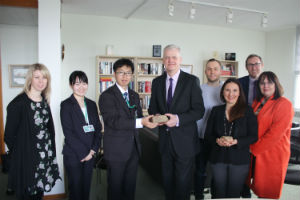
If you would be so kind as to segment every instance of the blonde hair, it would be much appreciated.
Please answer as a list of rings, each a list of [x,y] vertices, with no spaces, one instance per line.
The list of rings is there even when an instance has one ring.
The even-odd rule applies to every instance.
[[[39,70],[42,74],[43,76],[47,78],[47,84],[46,88],[42,91],[42,95],[46,100],[49,105],[50,103],[51,83],[51,78],[50,73],[45,65],[38,63],[37,63],[30,66],[26,76],[26,79],[23,90],[26,94],[28,94],[31,88],[31,86],[33,74],[36,70]]]

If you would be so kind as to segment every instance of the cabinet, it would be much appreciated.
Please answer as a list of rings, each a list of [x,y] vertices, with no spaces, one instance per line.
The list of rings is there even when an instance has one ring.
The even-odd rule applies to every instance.
[[[115,81],[113,74],[113,63],[117,60],[121,58],[128,58],[134,63],[135,69],[132,77],[132,81],[130,82],[129,87],[134,90],[139,94],[140,98],[140,103],[143,110],[143,115],[148,115],[147,111],[150,102],[152,81],[154,78],[162,74],[164,71],[163,61],[162,58],[148,57],[134,57],[112,56],[96,56],[96,79],[97,83],[96,90],[96,98],[98,99],[101,93],[109,87],[113,85]],[[193,65],[184,65],[184,63],[181,67],[183,71],[192,73]]]
[[[229,78],[238,78],[238,61],[224,60],[219,60],[221,63],[222,64],[221,69],[221,75],[220,79],[223,81],[224,81]],[[207,79],[205,73],[206,64],[208,60],[205,60],[203,63],[203,83],[206,83],[207,81]]]

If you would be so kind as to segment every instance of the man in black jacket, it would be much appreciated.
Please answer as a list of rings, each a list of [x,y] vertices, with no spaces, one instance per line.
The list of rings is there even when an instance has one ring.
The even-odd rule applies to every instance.
[[[168,116],[169,120],[167,122],[160,124],[159,131],[159,145],[162,161],[162,177],[165,190],[166,200],[182,200],[189,199],[189,194],[190,190],[192,170],[195,156],[199,149],[199,143],[197,133],[197,128],[196,121],[203,117],[204,112],[204,108],[199,79],[196,77],[180,70],[180,66],[182,59],[179,46],[174,45],[169,45],[164,48],[163,62],[165,66],[166,73],[154,79],[152,83],[152,91],[149,109],[149,114],[160,114]]]
[[[141,153],[141,147],[138,132],[138,128],[145,126],[152,128],[156,127],[158,125],[149,121],[152,116],[145,117],[143,118],[139,95],[128,87],[134,71],[134,64],[128,59],[120,59],[115,62],[113,67],[116,84],[102,93],[99,100],[99,107],[104,123],[104,137],[103,141],[104,145],[104,158],[107,164],[108,188],[108,200],[134,200],[135,196],[136,181],[139,156]]]
[[[245,63],[247,71],[248,71],[249,74],[250,75],[239,78],[239,80],[242,86],[244,94],[245,94],[246,100],[249,105],[252,105],[252,103],[254,99],[256,96],[256,87],[255,85],[256,81],[261,73],[264,66],[262,59],[259,55],[254,54],[250,54],[247,58]]]

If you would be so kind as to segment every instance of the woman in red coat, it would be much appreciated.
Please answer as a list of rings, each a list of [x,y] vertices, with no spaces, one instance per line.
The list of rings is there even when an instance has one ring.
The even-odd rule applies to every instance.
[[[283,89],[276,75],[272,72],[268,71],[269,72],[263,72],[259,77],[257,83],[257,96],[252,106],[254,111],[257,116],[258,124],[258,141],[250,146],[251,153],[253,154],[252,165],[248,176],[254,178],[250,184],[250,178],[249,181],[250,187],[259,198],[272,198],[276,199],[280,198],[288,165],[290,154],[290,131],[294,114],[293,108],[291,102],[283,96]]]

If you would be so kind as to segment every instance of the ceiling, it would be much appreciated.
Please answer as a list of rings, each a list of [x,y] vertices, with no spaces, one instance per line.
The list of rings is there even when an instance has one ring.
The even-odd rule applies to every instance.
[[[195,19],[191,20],[189,17],[189,11],[191,7],[190,3],[179,2],[176,0],[173,2],[175,9],[173,17],[169,16],[168,9],[169,0],[62,0],[62,13],[77,14],[105,16],[124,18],[129,20],[134,19],[156,20],[183,23],[197,24],[219,26],[233,28],[249,29],[267,31],[293,27],[300,24],[300,0],[192,0],[194,1],[218,4],[227,7],[236,7],[264,12],[268,13],[268,24],[266,28],[261,28],[261,22],[262,14],[236,10],[232,10],[234,15],[232,24],[226,24],[226,8],[213,7],[194,4],[196,11]],[[24,8],[18,7],[0,6],[0,24],[28,25],[37,26],[38,11],[34,8]]]
[[[189,11],[191,7],[191,3],[184,3],[176,1],[173,2],[175,9],[173,18],[168,15],[168,6],[169,0],[83,0],[63,0],[62,7],[62,12],[66,13],[83,14],[126,18],[130,15],[129,20],[134,19],[159,20],[183,23],[199,24],[208,25],[229,27],[246,29],[263,30],[273,30],[291,27],[294,27],[298,24],[300,24],[300,0],[193,0],[193,1],[213,3],[225,6],[236,7],[266,12],[268,13],[268,25],[265,29],[261,27],[261,22],[262,14],[248,12],[242,11],[232,10],[234,15],[232,24],[227,24],[225,18],[227,9],[200,5],[195,4],[196,11],[196,15],[194,20],[189,19]],[[139,5],[140,7],[134,12],[134,11]]]

